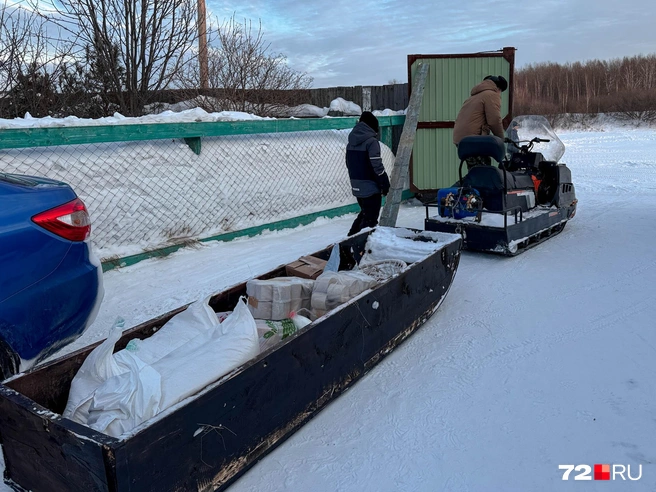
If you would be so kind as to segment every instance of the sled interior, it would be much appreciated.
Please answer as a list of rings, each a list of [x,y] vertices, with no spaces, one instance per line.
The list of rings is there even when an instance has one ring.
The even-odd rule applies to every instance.
[[[103,342],[99,341],[84,348],[38,367],[34,370],[5,381],[5,385],[19,392],[45,408],[59,414],[63,412],[67,402],[71,381],[90,352]],[[144,339],[153,335],[169,320],[188,306],[183,306],[126,331],[116,344],[115,352],[124,349],[130,341],[136,338]],[[364,254],[368,232],[352,237],[340,244],[340,270],[350,270],[355,262],[359,262]],[[214,312],[232,311],[240,298],[246,295],[246,281],[212,296],[209,303]],[[267,279],[287,276],[285,264],[255,278]],[[332,245],[310,255],[327,261],[332,250]],[[348,255],[346,251],[352,251],[352,256]]]

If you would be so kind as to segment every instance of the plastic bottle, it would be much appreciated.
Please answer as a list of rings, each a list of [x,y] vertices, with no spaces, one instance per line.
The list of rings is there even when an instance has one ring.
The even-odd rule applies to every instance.
[[[303,316],[297,314],[297,313],[293,311],[289,313],[289,317],[292,321],[296,327],[297,331],[308,325],[312,323],[313,322],[309,319]]]

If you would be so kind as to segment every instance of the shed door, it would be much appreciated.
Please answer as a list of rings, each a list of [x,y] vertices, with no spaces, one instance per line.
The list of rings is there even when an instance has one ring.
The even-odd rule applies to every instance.
[[[418,60],[428,62],[430,67],[421,105],[410,170],[411,190],[415,192],[430,191],[453,185],[457,181],[459,163],[452,137],[455,120],[462,104],[470,95],[471,88],[480,83],[486,75],[503,75],[509,82],[509,89],[502,93],[502,112],[505,129],[512,119],[512,103],[515,48],[507,47],[500,51],[479,53],[450,55],[408,55],[408,86],[412,88],[412,79]]]

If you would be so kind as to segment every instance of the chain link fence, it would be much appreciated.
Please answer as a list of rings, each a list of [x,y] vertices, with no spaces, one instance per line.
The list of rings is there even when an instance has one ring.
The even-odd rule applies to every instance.
[[[199,156],[181,139],[156,140],[10,149],[0,150],[0,172],[44,176],[68,183],[85,203],[92,218],[92,241],[101,259],[121,257],[163,247],[183,241],[208,237],[354,203],[344,159],[349,130],[322,130],[297,132],[208,137],[202,139],[202,149]],[[395,158],[391,150],[381,143],[384,165],[390,174]]]

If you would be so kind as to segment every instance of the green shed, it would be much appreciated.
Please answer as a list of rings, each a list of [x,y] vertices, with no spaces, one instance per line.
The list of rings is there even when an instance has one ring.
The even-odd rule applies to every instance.
[[[417,64],[421,61],[429,63],[430,67],[421,105],[410,167],[410,189],[414,192],[433,192],[437,189],[450,186],[457,181],[459,161],[452,139],[455,120],[462,104],[469,97],[471,88],[482,81],[486,75],[503,75],[509,82],[509,89],[502,93],[502,112],[505,129],[512,119],[513,87],[515,48],[507,47],[497,51],[466,54],[416,55],[408,55],[408,87],[411,88]]]

